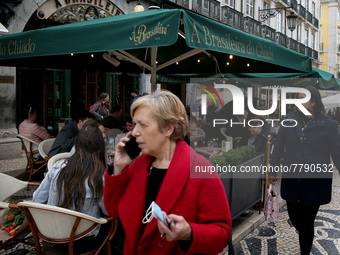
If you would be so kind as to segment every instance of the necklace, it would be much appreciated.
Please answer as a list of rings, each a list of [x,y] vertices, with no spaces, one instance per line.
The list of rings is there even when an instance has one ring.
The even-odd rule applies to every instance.
[[[313,117],[306,125],[304,118],[302,116],[302,119],[304,126],[302,129],[303,132],[304,130],[314,119]]]
[[[150,175],[153,169],[153,168],[157,168],[163,164],[163,163],[162,161],[159,165],[158,163],[158,166],[153,166],[153,161],[154,163],[155,159],[153,159],[150,165],[149,170],[149,175]],[[171,159],[167,160],[166,161],[166,162],[171,161]]]

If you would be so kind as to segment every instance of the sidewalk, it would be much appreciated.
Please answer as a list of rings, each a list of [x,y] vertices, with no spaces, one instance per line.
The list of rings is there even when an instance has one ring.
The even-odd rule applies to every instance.
[[[259,214],[258,210],[250,209],[249,215],[242,215],[233,221],[233,226],[232,231],[235,254],[259,254],[263,255],[288,254],[299,254],[298,236],[288,217],[285,201],[281,201],[280,206],[280,215],[279,222],[275,223],[270,223],[264,222],[264,217],[263,213]],[[318,255],[323,254],[340,254],[340,182],[339,173],[335,170],[333,181],[333,196],[331,204],[321,206],[316,219],[315,237],[312,250],[312,254]],[[6,160],[0,160],[0,172],[16,176],[22,174],[26,165],[26,157],[18,159]],[[20,244],[5,250],[0,250],[0,255],[11,255],[36,254],[34,247],[22,244]],[[32,198],[32,194],[36,187],[31,187],[29,191],[23,190],[17,194],[16,198]],[[280,180],[276,186],[278,194],[280,190]],[[227,254],[227,248],[220,254]]]

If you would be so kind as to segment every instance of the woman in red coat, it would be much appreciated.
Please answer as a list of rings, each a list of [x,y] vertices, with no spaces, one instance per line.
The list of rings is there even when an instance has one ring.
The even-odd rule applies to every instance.
[[[139,98],[133,104],[131,108],[131,115],[135,124],[133,131],[128,133],[118,144],[114,163],[108,167],[105,178],[104,197],[104,204],[109,215],[120,218],[126,234],[124,249],[124,254],[155,254],[159,255],[190,254],[219,254],[228,244],[228,236],[231,230],[231,215],[225,191],[221,181],[217,174],[204,174],[195,172],[198,167],[211,166],[211,164],[182,141],[188,130],[188,121],[184,106],[176,96],[169,92],[162,91]],[[141,223],[152,201],[159,205],[167,222],[168,226],[157,218],[146,224]],[[122,148],[129,139],[130,134],[135,137],[141,152],[137,159],[131,160]]]

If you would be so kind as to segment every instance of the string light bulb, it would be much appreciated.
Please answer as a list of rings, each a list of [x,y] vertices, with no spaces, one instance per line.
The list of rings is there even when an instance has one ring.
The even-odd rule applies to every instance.
[[[75,54],[71,53],[70,55],[73,56]]]
[[[200,63],[200,59],[198,59],[197,62]]]
[[[226,64],[229,65],[231,63],[227,62]]]
[[[249,65],[251,64],[247,63],[247,67],[251,66]]]
[[[91,54],[92,59],[94,56],[94,54]]]
[[[158,61],[156,61],[156,64],[158,64]]]
[[[177,65],[180,63],[177,61],[176,64]]]
[[[230,54],[229,59],[233,59],[233,55],[231,55]]]

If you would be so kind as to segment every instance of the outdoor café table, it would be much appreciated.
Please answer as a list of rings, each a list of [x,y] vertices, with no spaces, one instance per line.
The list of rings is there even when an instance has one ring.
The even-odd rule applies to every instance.
[[[191,143],[192,142],[196,142],[204,140],[205,137],[202,135],[191,135],[190,138]]]
[[[221,150],[221,148],[219,147],[199,147],[195,148],[196,152],[206,157],[208,157],[212,155],[218,154]]]

